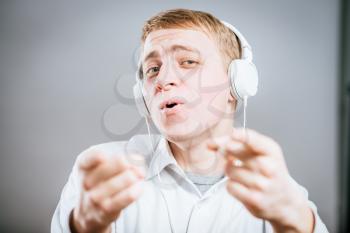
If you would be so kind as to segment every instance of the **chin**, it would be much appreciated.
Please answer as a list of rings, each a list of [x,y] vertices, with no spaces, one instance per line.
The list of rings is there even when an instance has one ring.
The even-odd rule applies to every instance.
[[[189,140],[198,136],[204,132],[206,130],[204,125],[197,121],[197,122],[192,121],[189,121],[185,122],[180,122],[180,123],[163,126],[158,130],[170,141],[173,142],[179,142]]]

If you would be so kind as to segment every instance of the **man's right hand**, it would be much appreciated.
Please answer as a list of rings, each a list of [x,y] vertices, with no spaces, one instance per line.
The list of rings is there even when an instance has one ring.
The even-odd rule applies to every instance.
[[[79,203],[74,209],[71,215],[71,228],[74,228],[76,232],[82,233],[97,232],[101,232],[106,233],[111,231],[111,223],[118,218],[122,210],[137,199],[141,194],[143,189],[141,181],[144,179],[144,172],[140,168],[128,162],[124,156],[110,158],[101,152],[95,151],[88,151],[86,155],[78,163],[79,169],[82,176],[82,190]]]

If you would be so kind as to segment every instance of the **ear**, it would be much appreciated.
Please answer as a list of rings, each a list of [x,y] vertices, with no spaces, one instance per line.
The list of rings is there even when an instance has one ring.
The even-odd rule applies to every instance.
[[[232,104],[233,106],[233,110],[235,110],[237,106],[237,104],[238,102],[232,94],[230,91],[228,99],[228,103]]]

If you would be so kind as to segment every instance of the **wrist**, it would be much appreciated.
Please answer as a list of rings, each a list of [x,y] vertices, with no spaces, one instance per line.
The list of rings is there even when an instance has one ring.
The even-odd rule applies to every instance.
[[[275,232],[277,233],[282,232],[287,233],[285,232],[292,233],[313,233],[314,226],[315,222],[315,217],[311,208],[308,205],[306,200],[302,205],[295,206],[294,208],[285,209],[284,213],[282,214],[281,215],[281,219],[275,221],[271,221],[271,225],[273,226]]]

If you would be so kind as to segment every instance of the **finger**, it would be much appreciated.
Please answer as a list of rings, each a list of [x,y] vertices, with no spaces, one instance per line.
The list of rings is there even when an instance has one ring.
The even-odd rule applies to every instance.
[[[146,170],[145,172],[145,167],[141,167],[131,166],[130,169],[134,171],[138,177],[142,178],[142,180],[145,176]]]
[[[232,139],[239,141],[246,144],[250,149],[254,151],[258,154],[264,155],[265,154],[272,154],[281,153],[281,150],[278,144],[272,139],[271,138],[250,129],[243,129],[239,128],[241,129],[236,129],[234,130],[232,135]]]
[[[210,141],[207,144],[208,149],[218,152],[220,154],[224,155],[226,159],[230,160],[228,159],[238,158],[242,160],[253,157],[255,156],[255,152],[250,149],[245,143],[238,141],[235,140],[227,136],[228,137],[217,138]]]
[[[88,170],[92,169],[105,160],[106,160],[106,158],[104,154],[99,151],[95,150],[87,150],[82,156],[79,162],[79,168],[83,170]]]
[[[220,146],[215,143],[211,141],[207,143],[207,147],[209,150],[213,150],[214,151],[218,150],[219,147]]]
[[[254,191],[251,190],[242,184],[237,182],[232,181],[228,181],[226,186],[229,193],[235,197],[244,204],[249,206],[253,206],[257,205],[257,203],[261,202],[261,196],[258,192]]]
[[[227,181],[227,185],[226,186],[229,193],[236,197],[236,198],[242,202],[246,202],[247,198],[248,200],[249,195],[251,192],[248,188],[244,186],[244,185],[237,182],[231,181]]]
[[[221,137],[218,137],[211,140],[207,142],[207,147],[208,149],[213,151],[219,154],[220,155],[225,156],[226,152],[226,145],[230,142],[228,141],[232,141],[229,136],[225,136]]]
[[[123,171],[128,168],[129,168],[129,164],[123,156],[122,156],[114,158],[110,158],[103,163],[98,166],[85,175],[84,182],[84,186],[86,189],[90,189],[95,186],[102,181],[103,181]]]
[[[207,142],[207,148],[211,150],[216,151],[221,147],[225,145],[230,139],[230,137],[228,136],[224,136],[222,137],[218,137],[211,140]]]
[[[269,178],[273,177],[276,173],[277,171],[282,169],[283,167],[280,165],[276,164],[276,162],[266,157],[256,157],[255,159],[247,160],[244,162],[244,166],[248,169],[255,172],[259,173]]]
[[[250,159],[256,156],[257,155],[256,152],[252,151],[245,143],[239,142],[232,140],[225,145],[223,150],[225,154],[226,159],[230,159],[231,157],[242,160],[242,161],[245,160]]]
[[[116,194],[129,187],[137,182],[142,180],[144,178],[138,174],[132,169],[126,169],[128,170],[124,171],[117,175],[109,179],[105,182],[99,184],[98,186],[91,190],[90,194],[91,198],[95,203],[99,203],[104,199],[108,198]]]
[[[233,181],[243,184],[246,187],[257,190],[261,191],[265,191],[268,190],[268,186],[269,182],[267,178],[258,173],[255,173],[245,168],[240,168],[234,167],[228,164],[227,163],[225,170],[226,175]]]
[[[142,182],[138,182],[117,194],[111,198],[107,199],[103,202],[103,209],[108,213],[111,215],[115,215],[117,214],[123,209],[133,202],[137,200],[142,193],[144,188],[144,183]]]

